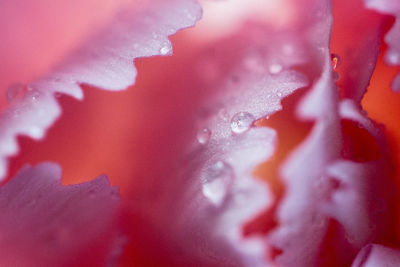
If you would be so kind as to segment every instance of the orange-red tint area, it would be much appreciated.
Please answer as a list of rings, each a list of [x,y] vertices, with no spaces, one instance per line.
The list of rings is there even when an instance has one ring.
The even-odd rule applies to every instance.
[[[254,175],[259,177],[267,182],[276,199],[275,204],[259,216],[250,222],[244,227],[243,232],[245,236],[253,234],[266,233],[276,225],[275,216],[276,207],[284,194],[284,186],[279,173],[281,164],[285,161],[290,153],[306,138],[310,131],[313,123],[311,122],[299,121],[296,117],[295,112],[298,102],[304,95],[306,91],[305,89],[301,89],[282,100],[282,110],[265,119],[261,120],[256,124],[259,126],[266,126],[276,130],[278,137],[278,144],[275,152],[271,159],[262,164],[255,170]]]
[[[174,57],[169,57],[137,60],[139,75],[136,85],[123,92],[107,92],[85,86],[85,99],[83,103],[64,96],[59,99],[64,113],[50,130],[43,141],[36,141],[23,137],[19,139],[21,152],[11,160],[9,177],[13,177],[24,164],[51,160],[60,163],[63,169],[63,183],[68,184],[90,180],[103,173],[107,174],[112,183],[120,187],[123,196],[127,196],[135,180],[130,178],[142,168],[149,167],[142,165],[143,160],[141,151],[149,150],[140,143],[141,136],[159,120],[147,117],[146,110],[165,108],[157,105],[157,99],[164,97],[159,90],[149,94],[148,87],[156,86],[155,79],[161,79],[170,86],[179,78],[184,83],[189,84],[185,79],[184,70],[194,52],[198,48],[190,33],[179,33],[172,38],[174,46]],[[301,90],[291,96],[283,100],[284,109],[269,118],[259,122],[258,126],[266,126],[276,129],[278,133],[278,146],[275,155],[256,170],[255,174],[268,182],[278,200],[283,196],[284,190],[279,174],[279,167],[291,152],[309,133],[313,123],[298,121],[294,114],[295,104],[305,91]],[[380,58],[368,92],[363,100],[363,106],[368,112],[370,117],[379,122],[385,124],[390,141],[392,152],[396,159],[396,165],[400,167],[400,131],[400,95],[389,90],[391,80],[400,69],[387,67]],[[134,214],[126,214],[124,219],[126,226],[141,229],[141,236],[132,235],[123,258],[123,266],[129,266],[132,262],[145,267],[150,258],[153,266],[165,264],[171,256],[167,244],[162,240],[153,244],[152,240],[157,240],[157,234],[149,225]],[[347,140],[351,146],[348,155],[363,161],[378,157],[377,146],[363,130],[348,122],[343,122],[343,127],[362,139]],[[346,21],[338,19],[340,32],[334,29],[332,49],[342,57],[342,64],[338,70],[343,72],[346,68],[345,43],[356,43],[358,39],[354,32],[346,31]],[[265,233],[274,226],[273,208],[254,220],[245,227],[244,234]],[[362,27],[368,27],[374,20],[360,18],[364,22]],[[333,239],[337,230],[333,224],[331,234]],[[336,14],[337,19],[343,17]],[[175,94],[169,90],[168,94]]]
[[[156,139],[157,133],[152,133],[158,128],[153,125],[169,117],[169,112],[175,112],[172,105],[177,109],[184,109],[185,104],[167,103],[161,99],[166,95],[183,94],[178,90],[171,90],[167,89],[175,83],[184,83],[189,84],[187,76],[181,76],[184,67],[195,48],[194,44],[190,46],[185,34],[181,33],[173,37],[174,47],[174,57],[160,57],[148,59],[141,59],[136,62],[139,73],[135,86],[124,91],[118,92],[109,92],[85,86],[85,101],[81,102],[66,96],[59,98],[64,113],[59,120],[50,128],[45,139],[41,141],[37,141],[24,137],[19,138],[21,150],[18,156],[11,159],[10,172],[9,177],[13,177],[24,164],[29,163],[33,164],[44,161],[55,161],[63,167],[63,183],[67,184],[83,182],[94,178],[101,174],[106,173],[112,183],[119,186],[123,194],[127,193],[132,185],[134,173],[140,173],[141,168],[147,168],[148,160],[143,158],[149,148],[155,153],[163,153],[163,145],[158,143],[158,150],[154,150],[157,146],[158,140],[154,139],[154,148],[144,147],[141,141],[144,134],[152,134]],[[160,92],[165,88],[168,92]]]
[[[394,162],[395,176],[397,191],[400,192],[400,125],[399,121],[400,117],[400,93],[391,90],[391,83],[396,74],[400,72],[400,67],[389,67],[384,62],[382,54],[378,59],[377,65],[366,94],[363,99],[362,104],[363,108],[368,112],[369,117],[379,123],[383,124],[388,144],[388,149]],[[400,199],[398,196],[396,200],[397,208],[396,216],[398,221],[400,221]],[[400,241],[400,228],[398,225],[396,228],[398,238]]]

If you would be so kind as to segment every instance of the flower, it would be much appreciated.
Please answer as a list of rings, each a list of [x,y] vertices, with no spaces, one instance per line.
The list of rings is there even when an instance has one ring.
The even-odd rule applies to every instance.
[[[87,15],[86,28],[81,29],[73,44],[69,43],[35,72],[28,74],[29,85],[13,85],[8,90],[10,103],[4,104],[0,119],[0,156],[5,174],[7,157],[17,153],[16,134],[25,134],[39,140],[60,113],[58,100],[66,113],[41,144],[22,139],[22,154],[11,162],[11,173],[18,171],[20,162],[48,160],[72,150],[67,141],[71,134],[79,136],[80,149],[71,156],[59,157],[69,177],[82,169],[98,172],[102,164],[113,166],[109,173],[112,183],[121,186],[122,206],[104,178],[77,185],[62,187],[53,182],[60,177],[58,166],[47,164],[27,167],[2,187],[0,197],[4,214],[9,214],[0,225],[11,234],[0,240],[2,248],[10,239],[17,242],[1,260],[6,264],[53,266],[56,259],[60,265],[113,264],[148,266],[163,265],[240,266],[346,266],[353,263],[368,266],[378,261],[395,262],[398,251],[384,246],[396,246],[394,170],[391,163],[393,159],[383,128],[367,116],[361,103],[380,52],[379,43],[388,29],[389,55],[395,50],[396,26],[392,28],[393,18],[370,11],[367,7],[396,13],[394,1],[335,1],[332,8],[329,0],[281,1],[271,13],[282,19],[277,22],[267,20],[240,24],[223,37],[209,37],[205,44],[189,41],[200,32],[178,34],[172,42],[175,50],[172,57],[136,60],[138,74],[135,86],[112,101],[111,93],[95,91],[91,86],[120,91],[133,83],[136,73],[132,59],[157,55],[172,55],[172,45],[167,37],[178,30],[193,25],[200,17],[200,7],[195,1],[183,0],[118,2],[104,12]],[[83,99],[83,93],[78,84],[83,84],[87,102],[83,105],[57,93]],[[29,233],[31,223],[41,230],[36,236]],[[41,255],[53,246],[55,239],[57,245],[48,258]],[[105,121],[87,119],[95,117],[107,118],[108,127]],[[25,254],[34,243],[38,243],[37,249]],[[92,112],[87,117],[75,108]],[[102,145],[97,141],[100,136],[107,136]],[[45,151],[40,155],[33,149],[38,147]],[[9,3],[10,11],[19,4]],[[106,98],[104,102],[90,100]],[[223,2],[213,5],[229,5]]]

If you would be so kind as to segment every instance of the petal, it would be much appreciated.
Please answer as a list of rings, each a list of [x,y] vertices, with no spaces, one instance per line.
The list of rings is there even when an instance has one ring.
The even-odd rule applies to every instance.
[[[400,4],[397,0],[364,0],[365,5],[369,8],[376,10],[382,13],[387,14],[393,15],[396,19],[395,23],[385,37],[385,42],[388,44],[389,48],[386,54],[386,63],[390,65],[400,65]],[[393,90],[400,90],[400,72],[393,81],[392,86]]]
[[[57,119],[61,112],[55,97],[56,93],[61,93],[73,96],[79,99],[83,99],[83,93],[78,84],[84,83],[110,90],[121,90],[134,83],[136,71],[131,60],[141,57],[146,57],[171,53],[171,45],[167,37],[173,34],[178,30],[187,27],[192,26],[201,14],[200,7],[193,1],[179,0],[161,1],[148,3],[144,7],[138,10],[134,8],[126,8],[120,12],[109,25],[95,34],[84,44],[77,49],[49,73],[30,83],[27,87],[24,95],[14,100],[0,115],[0,177],[4,178],[7,170],[7,157],[18,153],[18,146],[16,140],[16,135],[27,135],[38,140],[43,137],[47,128]]]
[[[352,267],[375,267],[379,266],[394,267],[398,266],[400,259],[400,252],[399,250],[387,247],[377,244],[369,244],[360,251],[352,265]]]
[[[61,186],[61,171],[58,165],[51,163],[42,163],[34,167],[28,166],[22,169],[18,175],[0,189],[0,209],[2,214],[0,221],[1,234],[0,239],[0,246],[2,253],[0,260],[1,266],[83,266],[94,265],[99,266],[111,262],[121,248],[120,240],[121,236],[117,228],[117,215],[120,200],[117,188],[111,187],[105,175],[90,182],[75,185]]]
[[[131,243],[132,254],[137,255],[149,254],[153,246],[162,247],[165,255],[157,261],[183,265],[198,264],[208,266],[239,265],[256,266],[265,264],[265,243],[259,237],[243,237],[243,225],[273,202],[268,187],[252,175],[255,167],[273,154],[276,138],[273,130],[254,126],[255,121],[274,113],[281,108],[280,100],[307,84],[306,77],[293,68],[298,64],[305,64],[306,52],[300,38],[288,31],[280,33],[265,25],[247,24],[237,35],[218,41],[200,53],[179,64],[187,67],[176,73],[177,77],[184,77],[177,83],[169,83],[161,80],[145,87],[154,90],[151,94],[157,96],[157,110],[149,106],[144,113],[152,123],[150,127],[143,128],[139,147],[141,166],[132,176],[137,178],[130,193],[131,202],[129,208],[133,210],[129,216],[132,222],[143,220],[152,233],[143,238],[150,245],[137,248]],[[146,258],[136,264],[154,263],[154,258]],[[140,229],[131,229],[132,238],[138,236]],[[283,54],[291,51],[300,51],[288,57]],[[160,243],[159,239],[169,241]]]
[[[392,25],[392,19],[388,16],[382,15],[366,8],[360,0],[352,0],[348,1],[333,1],[333,9],[335,20],[333,25],[333,29],[331,43],[331,49],[339,59],[340,62],[334,70],[339,74],[337,83],[342,97],[347,98],[351,98],[357,102],[360,102],[365,92],[375,68],[376,62],[379,52],[380,41],[386,29]]]
[[[373,149],[360,158],[358,148],[364,146],[374,148],[375,143],[379,151],[385,151],[382,133],[360,111],[359,102],[366,85],[364,78],[368,80],[372,69],[368,67],[353,77],[349,74],[343,73],[351,77],[342,77],[346,81],[351,81],[355,87],[347,93],[356,101],[346,100],[341,102],[333,79],[328,48],[328,37],[324,36],[326,43],[321,46],[320,62],[323,62],[321,74],[298,106],[298,116],[303,120],[312,120],[314,125],[309,135],[289,156],[280,168],[280,175],[286,187],[285,193],[277,208],[277,225],[268,236],[269,243],[277,249],[276,262],[279,266],[291,266],[296,261],[296,266],[337,265],[341,266],[350,264],[359,249],[373,240],[390,241],[392,228],[390,214],[393,197],[391,175],[384,153],[376,155]],[[351,120],[353,124],[358,125],[366,131],[366,138],[358,131],[353,132],[343,126],[344,120]],[[345,141],[350,139],[356,142]]]

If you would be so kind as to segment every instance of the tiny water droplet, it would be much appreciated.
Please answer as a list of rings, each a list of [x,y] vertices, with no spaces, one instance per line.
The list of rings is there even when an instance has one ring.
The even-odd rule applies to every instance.
[[[23,93],[24,89],[25,86],[23,84],[19,83],[14,83],[7,88],[6,93],[6,97],[8,101],[9,102],[11,103],[13,101],[21,94]]]
[[[40,93],[37,91],[36,91],[31,94],[31,98],[32,100],[36,100],[40,97]]]
[[[332,66],[333,70],[336,70],[341,64],[341,60],[340,56],[334,53],[331,54],[331,58]]]
[[[171,51],[171,50],[170,46],[166,45],[165,45],[161,47],[160,50],[160,54],[162,55],[166,55],[170,53]]]
[[[234,115],[231,120],[231,129],[233,133],[239,134],[244,132],[248,130],[254,121],[255,119],[255,117],[251,114],[247,112],[239,112]]]
[[[280,92],[278,92],[277,95],[278,97],[282,97],[282,93]]]
[[[203,145],[207,144],[211,136],[211,131],[207,128],[203,128],[199,130],[197,134],[197,139],[199,143]]]
[[[204,173],[202,181],[202,189],[203,195],[209,199],[213,204],[218,205],[222,204],[229,190],[232,185],[234,177],[234,172],[232,167],[227,163],[223,161],[218,161],[207,169]]]
[[[281,72],[283,68],[282,65],[275,63],[274,63],[269,66],[269,70],[270,74],[277,74]]]

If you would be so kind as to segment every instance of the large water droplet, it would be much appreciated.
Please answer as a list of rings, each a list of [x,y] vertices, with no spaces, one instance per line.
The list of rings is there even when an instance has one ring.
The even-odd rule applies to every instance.
[[[255,117],[251,114],[247,112],[239,112],[232,117],[231,122],[231,129],[233,133],[239,134],[244,132],[248,130],[254,121],[255,119]]]
[[[211,131],[207,128],[203,128],[199,130],[197,134],[197,139],[199,143],[203,145],[207,144],[211,136]]]
[[[272,74],[277,74],[281,72],[283,68],[282,65],[275,63],[273,65],[272,63],[269,67],[269,72]]]
[[[331,56],[332,69],[335,70],[341,65],[341,60],[340,56],[334,53],[332,53]]]
[[[14,83],[7,88],[6,93],[6,97],[9,103],[13,101],[20,96],[23,92],[25,87],[23,84],[19,83]]]
[[[231,166],[227,163],[222,161],[218,161],[207,169],[205,171],[202,178],[202,189],[203,195],[209,199],[212,203],[218,206],[222,204],[230,189],[232,185],[234,176],[234,172]]]

